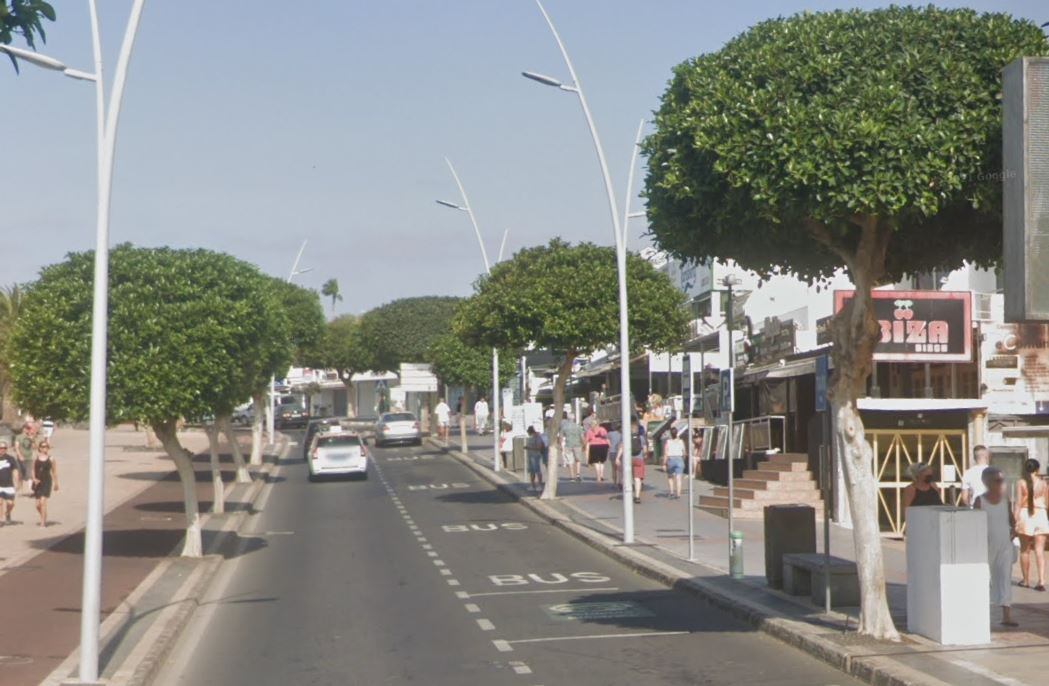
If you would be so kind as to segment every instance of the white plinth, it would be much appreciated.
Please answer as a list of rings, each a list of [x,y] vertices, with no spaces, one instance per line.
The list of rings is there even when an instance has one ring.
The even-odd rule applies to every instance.
[[[988,563],[986,514],[980,511],[943,506],[909,507],[906,513],[907,591],[908,631],[922,635],[945,645],[972,645],[990,643],[989,570]]]

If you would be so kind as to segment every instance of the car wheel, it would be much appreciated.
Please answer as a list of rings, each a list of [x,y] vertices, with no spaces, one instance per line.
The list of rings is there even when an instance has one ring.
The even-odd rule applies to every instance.
[[[309,475],[308,473],[308,481],[312,483],[316,482],[318,481],[318,477],[314,474],[310,473]]]
[[[422,439],[416,439],[413,441],[413,445],[416,446],[421,446],[422,444]]]

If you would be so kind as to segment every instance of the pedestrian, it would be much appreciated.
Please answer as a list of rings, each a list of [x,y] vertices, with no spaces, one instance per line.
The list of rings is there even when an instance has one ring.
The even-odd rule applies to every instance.
[[[584,449],[583,444],[584,436],[582,427],[576,422],[570,418],[569,414],[565,412],[561,423],[560,432],[563,443],[562,454],[569,471],[569,478],[577,482],[581,482],[581,465]]]
[[[637,417],[633,415],[631,419],[630,434],[621,441],[616,460],[617,465],[624,465],[623,478],[627,478],[625,467],[626,458],[624,448],[628,443],[630,451],[631,475],[633,479],[634,493],[633,500],[635,504],[641,504],[641,495],[645,473],[645,452],[646,448],[644,436],[641,431]]]
[[[450,420],[451,408],[442,397],[434,410],[436,417],[438,428],[438,436],[447,446],[448,438],[448,432]]]
[[[595,411],[590,411],[584,418],[582,423],[582,427],[584,431],[584,434],[592,430],[595,425],[599,423],[598,418]]]
[[[505,468],[510,462],[510,458],[513,448],[513,442],[514,434],[511,424],[504,422],[502,425],[499,440],[499,450],[502,457],[502,467]]]
[[[1002,625],[1008,627],[1018,627],[1017,623],[1013,621],[1011,613],[1011,603],[1012,569],[1015,562],[1015,549],[1012,540],[1016,532],[1016,519],[1011,504],[1004,495],[1004,476],[998,468],[986,467],[982,472],[984,491],[973,502],[975,508],[987,512],[988,557],[990,576],[990,594],[991,604],[1002,608]]]
[[[1045,549],[1046,537],[1049,532],[1049,517],[1047,517],[1047,498],[1049,491],[1041,478],[1034,479],[1040,468],[1040,463],[1034,459],[1028,459],[1024,465],[1022,480],[1017,483],[1017,497],[1015,517],[1018,523],[1017,528],[1021,546],[1020,559],[1022,580],[1020,585],[1028,588],[1030,584],[1030,558],[1033,551],[1036,562],[1038,582],[1033,588],[1037,591],[1045,591]]]
[[[680,498],[682,490],[682,476],[684,471],[686,448],[684,441],[680,438],[676,427],[671,427],[669,434],[669,438],[665,441],[663,450],[664,458],[663,464],[668,478],[668,497],[675,498]]]
[[[478,434],[484,434],[487,428],[489,413],[489,406],[484,395],[481,395],[474,406],[474,414],[475,432]]]
[[[3,523],[12,523],[12,513],[15,503],[17,489],[21,481],[18,462],[14,456],[8,453],[8,446],[6,441],[0,440],[0,504],[2,504],[2,511]]]
[[[608,436],[609,446],[608,454],[614,456],[618,456],[620,446],[622,439],[622,434],[618,424],[608,423],[604,425]],[[616,487],[621,483],[620,480],[621,469],[617,460],[612,468],[612,477],[613,483]]]
[[[921,462],[911,464],[907,471],[913,482],[905,488],[902,495],[902,504],[905,512],[908,507],[921,506],[943,505],[942,497],[933,482],[934,476],[930,466]]]
[[[40,516],[39,526],[44,527],[48,526],[48,500],[51,496],[53,491],[57,492],[59,489],[56,460],[50,455],[50,443],[45,439],[39,445],[39,453],[35,461],[32,482],[32,492],[36,500],[36,508]]]
[[[604,473],[609,451],[608,433],[604,426],[595,423],[585,437],[585,449],[588,464],[594,467],[596,481],[599,483],[604,481]]]
[[[28,421],[23,424],[21,432],[14,442],[14,450],[22,482],[26,485],[26,491],[28,494],[33,476],[33,469],[34,453],[36,446],[34,426],[32,422]]]
[[[537,492],[542,488],[543,484],[541,467],[542,463],[544,445],[541,434],[536,431],[535,427],[530,425],[527,429],[527,437],[525,443],[525,447],[527,455],[527,468],[531,489]]]
[[[986,489],[983,479],[983,473],[989,465],[990,453],[984,445],[977,445],[973,450],[973,463],[964,473],[962,479],[962,491],[961,495],[963,504],[972,508],[977,498],[984,493]]]

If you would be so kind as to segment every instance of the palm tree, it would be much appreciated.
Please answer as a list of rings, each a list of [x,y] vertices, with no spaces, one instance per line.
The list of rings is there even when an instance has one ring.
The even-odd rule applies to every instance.
[[[341,293],[340,295],[339,286],[337,280],[333,278],[326,281],[322,286],[321,291],[322,295],[331,298],[331,306],[333,315],[336,302],[343,300]]]
[[[6,287],[0,287],[0,419],[9,423],[14,420],[16,412],[12,397],[9,370],[9,360],[7,348],[9,338],[15,324],[25,292],[16,284]]]

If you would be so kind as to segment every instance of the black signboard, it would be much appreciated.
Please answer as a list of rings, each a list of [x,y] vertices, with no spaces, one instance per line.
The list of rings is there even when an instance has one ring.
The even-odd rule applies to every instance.
[[[970,362],[972,358],[971,292],[875,290],[871,292],[876,317],[881,331],[881,338],[875,349],[874,359],[880,361],[933,362]],[[854,291],[835,291],[835,312],[840,312],[854,295]]]

